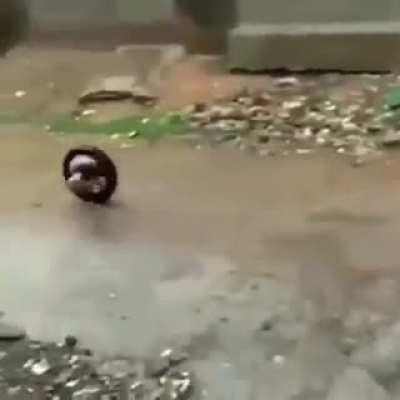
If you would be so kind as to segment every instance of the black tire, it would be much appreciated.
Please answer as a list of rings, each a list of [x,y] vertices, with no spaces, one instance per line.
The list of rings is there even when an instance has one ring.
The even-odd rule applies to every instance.
[[[100,174],[106,176],[107,180],[107,185],[105,190],[97,194],[89,194],[84,196],[80,195],[77,195],[80,199],[87,202],[91,202],[99,204],[104,204],[109,200],[116,190],[118,183],[118,175],[116,167],[112,160],[107,155],[105,152],[98,148],[93,146],[80,146],[69,151],[66,155],[63,162],[63,175],[65,180],[69,179],[71,175],[70,170],[70,163],[72,159],[79,155],[85,155],[95,158],[98,164]]]

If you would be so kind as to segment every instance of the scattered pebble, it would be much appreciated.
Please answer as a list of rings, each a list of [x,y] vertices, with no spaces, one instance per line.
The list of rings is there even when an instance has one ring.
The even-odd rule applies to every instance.
[[[26,334],[25,330],[16,326],[4,323],[0,323],[0,341],[3,340],[9,341],[20,340],[24,338],[25,338]]]
[[[139,134],[140,133],[136,130],[131,132],[128,134],[129,139],[130,138],[131,139],[136,138]]]
[[[312,150],[310,149],[296,149],[296,153],[300,155],[306,155],[312,153]]]
[[[260,327],[261,331],[267,332],[272,330],[273,328],[273,321],[271,319],[267,319],[262,323]]]
[[[242,89],[233,96],[208,103],[198,103],[185,107],[181,115],[185,115],[194,131],[207,132],[203,138],[215,135],[220,145],[230,145],[231,142],[238,143],[238,148],[243,150],[252,149],[254,154],[269,156],[293,154],[308,154],[321,147],[333,149],[338,155],[349,155],[352,165],[362,165],[369,160],[381,154],[381,150],[387,147],[400,145],[400,134],[397,130],[399,117],[395,111],[386,110],[381,106],[382,98],[380,85],[371,85],[370,79],[363,75],[360,81],[360,89],[345,92],[342,96],[336,96],[328,90],[321,92],[317,87],[309,90],[308,81],[294,76],[287,76],[274,80],[275,87],[268,92]],[[281,142],[280,148],[276,148],[276,142]],[[296,88],[287,92],[286,88]]]
[[[122,143],[120,146],[121,149],[131,149],[129,148],[135,147],[131,144],[126,143]]]
[[[70,336],[66,336],[65,341],[65,346],[71,349],[75,348],[78,342],[77,338],[73,336],[69,335]]]
[[[400,144],[400,132],[396,132],[393,131],[385,133],[382,139],[382,144],[385,146],[399,146]]]
[[[14,94],[16,98],[22,98],[26,96],[27,94],[27,92],[22,90],[19,90],[14,93]]]
[[[33,364],[29,366],[30,368],[31,373],[38,376],[42,375],[46,373],[50,370],[50,365],[46,358],[44,358],[36,362],[33,362]]]
[[[5,357],[0,359],[0,371],[1,377],[0,398],[7,394],[18,399],[71,399],[78,400],[99,399],[103,400],[132,399],[154,400],[158,398],[166,399],[185,400],[191,399],[193,394],[193,377],[191,373],[178,367],[181,363],[187,359],[187,354],[174,349],[167,349],[164,353],[168,358],[157,357],[153,359],[151,364],[147,359],[128,358],[100,360],[93,357],[92,353],[78,347],[78,340],[70,334],[64,340],[70,344],[69,349],[66,345],[59,346],[54,343],[44,343],[36,341],[24,341],[18,346],[11,347]],[[158,370],[149,369],[150,364]]]
[[[117,294],[113,292],[111,292],[108,294],[108,298],[112,300],[118,299],[117,298]]]
[[[295,77],[283,77],[275,80],[275,85],[278,87],[292,87],[298,85],[299,85],[299,80]]]
[[[286,360],[286,358],[284,356],[280,355],[275,355],[274,357],[273,355],[273,360],[274,364],[281,366],[285,364]]]
[[[81,116],[88,117],[86,116],[91,116],[96,114],[96,110],[94,109],[86,109],[81,112]]]

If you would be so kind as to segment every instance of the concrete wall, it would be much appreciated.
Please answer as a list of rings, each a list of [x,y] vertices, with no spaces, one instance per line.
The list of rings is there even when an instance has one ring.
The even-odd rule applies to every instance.
[[[106,22],[110,24],[132,23],[141,24],[170,18],[173,14],[173,8],[174,0],[29,0],[29,4],[33,20],[37,24],[68,23],[72,24],[81,22],[90,23]]]
[[[117,17],[119,21],[137,23],[148,23],[157,20],[170,19],[174,13],[174,0],[117,0]]]
[[[233,69],[253,71],[260,71],[276,69],[310,70],[375,71],[389,71],[400,68],[400,0],[238,0],[238,26],[229,33],[227,57],[228,65]]]
[[[260,70],[283,68],[296,69],[344,69],[349,70],[392,69],[399,65],[400,45],[400,0],[29,0],[34,23],[42,28],[47,25],[60,26],[77,25],[76,34],[81,42],[83,26],[105,24],[117,26],[140,27],[126,32],[122,42],[151,42],[180,41],[186,44],[189,50],[205,52],[226,52],[229,66],[237,69]],[[102,27],[99,31],[106,39],[111,36]],[[115,36],[122,36],[117,31]],[[97,32],[94,37],[100,38]]]
[[[238,6],[239,20],[243,23],[287,23],[296,22],[305,23],[344,22],[358,22],[369,21],[373,22],[382,21],[400,21],[400,0],[238,0]]]

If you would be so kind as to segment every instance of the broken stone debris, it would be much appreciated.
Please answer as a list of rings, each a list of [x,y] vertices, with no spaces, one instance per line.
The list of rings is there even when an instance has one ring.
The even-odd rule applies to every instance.
[[[23,339],[26,335],[26,332],[22,328],[12,325],[4,323],[0,323],[0,340],[3,340],[10,341]]]
[[[183,109],[182,114],[188,119],[193,131],[204,131],[204,137],[221,144],[235,141],[242,150],[255,150],[260,154],[270,155],[295,153],[310,154],[314,148],[331,148],[338,154],[348,157],[354,165],[360,165],[381,155],[381,151],[400,144],[400,113],[395,112],[394,99],[389,108],[383,99],[382,88],[386,78],[380,76],[372,82],[368,77],[362,77],[359,89],[347,90],[343,87],[340,95],[334,92],[316,87],[310,90],[306,80],[289,76],[275,80],[275,86],[267,91],[251,91],[243,89],[233,96],[223,99],[218,99],[210,103],[198,102]]]
[[[53,399],[77,399],[81,400],[92,399],[129,399],[133,398],[146,400],[161,399],[186,400],[192,397],[193,391],[193,378],[191,373],[181,368],[184,358],[180,357],[175,350],[168,350],[168,357],[164,355],[156,358],[164,365],[156,376],[148,372],[146,360],[118,359],[102,361],[94,358],[89,350],[78,347],[78,340],[72,336],[68,336],[62,345],[25,340],[19,342],[18,346],[9,347],[3,358],[0,359],[0,368],[1,374],[0,393],[15,394],[17,399],[24,398],[24,394],[30,395],[26,398]],[[152,364],[157,364],[155,359]]]
[[[96,78],[93,80],[79,97],[79,104],[83,106],[93,103],[112,101],[132,100],[134,102],[143,106],[154,106],[158,99],[158,96],[151,92],[149,88],[139,84],[134,76],[111,76],[106,78]]]

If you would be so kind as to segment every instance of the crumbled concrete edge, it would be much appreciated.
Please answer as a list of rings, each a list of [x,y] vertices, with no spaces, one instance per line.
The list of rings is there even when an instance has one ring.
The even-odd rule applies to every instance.
[[[314,70],[322,70],[356,72],[370,71],[387,72],[400,67],[400,25],[392,23],[378,23],[296,24],[242,24],[229,32],[227,60],[229,69],[247,72],[260,72],[270,70],[286,69],[295,71]],[[375,53],[374,57],[370,57],[371,52]]]
[[[150,73],[148,78],[150,83],[158,87],[161,85],[164,76],[169,72],[171,68],[179,62],[185,59],[186,55],[186,50],[184,46],[177,44],[173,45],[168,45],[162,46],[160,61],[160,65]]]

